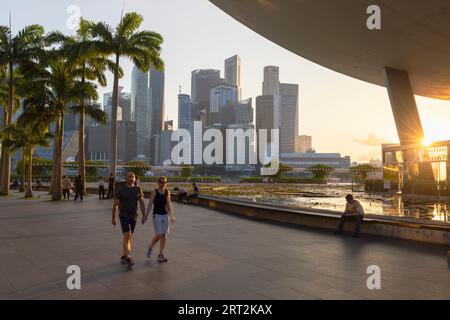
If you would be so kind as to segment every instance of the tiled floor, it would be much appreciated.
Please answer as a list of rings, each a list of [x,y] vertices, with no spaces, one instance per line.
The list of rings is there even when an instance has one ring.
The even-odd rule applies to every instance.
[[[50,202],[42,192],[40,200],[23,200],[16,198],[0,198],[0,299],[382,299],[407,299],[414,298],[437,299],[450,299],[450,270],[446,259],[448,248],[393,239],[370,237],[355,239],[347,236],[337,237],[328,232],[255,221],[193,206],[174,204],[177,221],[171,228],[167,251],[169,261],[166,265],[145,258],[146,247],[153,231],[151,224],[138,224],[134,242],[134,257],[136,264],[131,271],[118,263],[121,249],[121,228],[111,226],[111,202],[90,196],[82,204],[70,201]],[[81,290],[68,290],[66,268],[70,265],[79,265],[82,271]],[[366,268],[373,264],[381,267],[381,290],[368,290]]]

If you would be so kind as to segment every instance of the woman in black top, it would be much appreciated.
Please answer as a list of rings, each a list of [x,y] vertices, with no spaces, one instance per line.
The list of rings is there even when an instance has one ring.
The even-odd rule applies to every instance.
[[[152,191],[147,208],[146,214],[142,219],[142,223],[145,223],[153,206],[153,221],[155,234],[149,246],[147,253],[147,257],[150,258],[152,253],[153,246],[158,242],[160,242],[160,248],[158,258],[158,262],[166,262],[167,259],[164,255],[164,250],[169,227],[169,222],[174,223],[176,221],[172,208],[170,192],[167,188],[167,177],[160,177],[158,180],[158,188]]]

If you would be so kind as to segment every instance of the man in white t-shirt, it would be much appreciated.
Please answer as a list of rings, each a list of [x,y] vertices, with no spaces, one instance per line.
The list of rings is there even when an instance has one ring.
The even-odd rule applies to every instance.
[[[355,230],[354,237],[360,237],[361,224],[363,220],[364,210],[362,206],[359,201],[355,200],[351,194],[346,195],[346,201],[347,201],[345,210],[341,217],[338,229],[335,233],[338,234],[342,234],[343,232],[344,225],[347,220],[355,220]]]

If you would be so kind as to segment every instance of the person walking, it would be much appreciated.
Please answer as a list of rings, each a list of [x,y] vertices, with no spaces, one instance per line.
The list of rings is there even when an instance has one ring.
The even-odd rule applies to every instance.
[[[115,178],[113,173],[112,172],[109,176],[108,181],[108,190],[107,199],[112,199],[114,196],[114,190],[115,182]]]
[[[79,197],[81,202],[83,201],[83,197],[84,183],[81,175],[78,175],[74,181],[75,193],[74,201],[76,201],[78,198]]]
[[[62,188],[63,194],[64,199],[70,200],[70,195],[71,183],[72,185],[71,181],[67,175],[63,176],[62,184]]]
[[[364,214],[364,210],[362,206],[359,201],[355,200],[351,194],[347,194],[345,198],[347,202],[345,210],[341,217],[338,229],[334,234],[343,234],[343,230],[344,228],[345,222],[351,220],[355,221],[355,230],[354,237],[360,237],[361,224],[363,220]]]
[[[104,178],[100,176],[98,182],[98,192],[99,198],[100,200],[105,199],[106,199],[105,192],[105,182]]]
[[[147,252],[147,258],[151,257],[154,245],[159,242],[159,253],[157,259],[158,262],[166,262],[169,260],[165,257],[164,252],[170,223],[175,223],[176,219],[172,207],[170,191],[167,188],[167,178],[163,176],[158,178],[158,187],[152,191],[148,204],[146,213],[142,218],[143,225],[147,220],[149,214],[153,206],[153,222],[155,234],[150,243]]]
[[[132,245],[132,241],[138,215],[137,211],[139,202],[141,212],[143,217],[145,214],[145,204],[143,199],[144,197],[140,187],[135,186],[135,176],[133,172],[128,172],[126,175],[126,184],[116,191],[112,211],[112,222],[113,226],[116,226],[116,214],[118,206],[119,208],[119,218],[122,230],[123,238],[122,255],[120,260],[122,264],[127,264],[131,267],[134,263],[131,257]]]

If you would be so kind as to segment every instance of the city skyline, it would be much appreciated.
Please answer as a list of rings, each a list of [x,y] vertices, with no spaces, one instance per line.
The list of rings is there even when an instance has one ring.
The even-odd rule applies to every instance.
[[[139,2],[126,1],[125,11],[139,11],[144,17],[144,27],[161,33],[165,39],[162,56],[166,63],[166,117],[177,123],[177,98],[180,84],[183,93],[190,93],[190,72],[195,69],[216,68],[224,75],[223,64],[224,59],[238,54],[241,59],[241,77],[242,97],[248,98],[260,95],[263,66],[278,65],[283,72],[283,82],[299,84],[300,105],[299,134],[310,135],[314,137],[314,146],[318,152],[338,152],[351,156],[352,160],[364,162],[381,156],[381,143],[388,141],[397,142],[398,138],[385,88],[373,85],[336,73],[297,56],[254,33],[222,12],[206,0],[193,0],[187,4],[182,1],[170,0],[163,3],[157,1]],[[71,16],[67,12],[68,5],[77,5],[81,10],[81,15],[88,19],[100,20],[115,24],[119,19],[123,2],[114,0],[109,3],[110,12],[103,11],[104,4],[85,1],[63,1],[59,4],[46,0],[31,13],[27,8],[31,5],[31,1],[23,1],[19,4],[11,1],[6,1],[4,13],[0,16],[3,25],[8,23],[8,11],[12,12],[13,30],[17,30],[25,25],[32,23],[42,23],[48,32],[57,28],[66,33],[74,32],[66,27],[67,19]],[[450,138],[450,132],[446,127],[445,120],[450,118],[450,102],[417,97],[417,102],[425,133],[429,140],[444,140]],[[120,83],[129,93],[130,89],[132,64],[127,60],[123,65],[126,74]],[[111,91],[112,77],[108,75],[108,87],[99,89],[99,95]],[[220,41],[215,41],[212,47],[210,42],[216,34],[221,34]],[[45,17],[44,22],[36,20],[37,16]],[[183,59],[178,58],[181,51],[185,53]],[[201,24],[209,25],[209,28],[200,28]],[[367,110],[372,110],[369,118]],[[169,13],[172,19],[166,19]],[[351,117],[351,125],[347,124]]]

